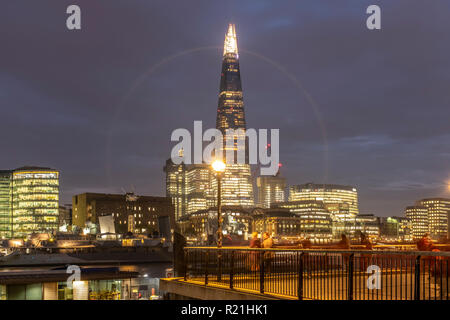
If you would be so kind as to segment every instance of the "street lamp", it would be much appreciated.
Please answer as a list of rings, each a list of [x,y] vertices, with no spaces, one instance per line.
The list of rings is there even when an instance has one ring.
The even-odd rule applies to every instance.
[[[217,248],[220,249],[222,248],[222,241],[223,237],[222,228],[221,205],[221,184],[222,174],[225,170],[226,165],[222,160],[217,160],[212,163],[212,169],[216,172],[217,177],[218,189],[217,209],[218,215],[218,227],[217,234],[218,232]],[[222,278],[222,266],[221,259],[222,257],[221,250],[218,250],[217,256],[218,274],[217,278],[220,282]]]
[[[212,164],[212,168],[216,173],[217,177],[218,189],[217,210],[218,214],[218,231],[217,229],[218,236],[217,247],[220,248],[222,247],[222,243],[223,235],[222,230],[222,226],[221,207],[221,184],[222,174],[225,170],[226,165],[223,161],[219,160],[215,160]]]

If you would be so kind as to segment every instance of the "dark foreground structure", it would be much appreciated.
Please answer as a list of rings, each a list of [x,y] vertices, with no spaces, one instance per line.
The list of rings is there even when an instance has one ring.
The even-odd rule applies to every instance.
[[[289,249],[253,249],[232,247],[219,249],[208,247],[185,247],[185,268],[183,277],[172,279],[161,279],[160,290],[166,292],[166,299],[293,299],[335,300],[449,300],[449,252],[389,251],[321,250]]]

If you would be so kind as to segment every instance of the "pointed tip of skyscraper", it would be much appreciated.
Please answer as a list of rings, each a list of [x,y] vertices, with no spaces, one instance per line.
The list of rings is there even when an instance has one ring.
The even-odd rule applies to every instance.
[[[236,31],[235,28],[235,24],[230,22],[228,25],[228,29],[226,35],[225,34],[224,51],[224,55],[231,53],[238,54],[237,41]]]

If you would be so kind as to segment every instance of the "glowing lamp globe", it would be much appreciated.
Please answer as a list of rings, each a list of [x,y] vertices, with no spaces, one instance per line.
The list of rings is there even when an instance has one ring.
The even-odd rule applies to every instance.
[[[226,166],[224,162],[220,160],[216,160],[212,163],[212,167],[214,171],[219,172],[223,172],[225,170],[225,166]]]

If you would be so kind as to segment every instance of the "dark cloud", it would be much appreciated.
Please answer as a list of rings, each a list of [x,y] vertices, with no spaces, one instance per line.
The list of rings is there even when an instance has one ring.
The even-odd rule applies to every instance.
[[[400,215],[405,206],[422,197],[447,195],[445,185],[450,178],[449,156],[450,144],[449,114],[450,92],[447,87],[450,79],[449,1],[435,1],[261,1],[163,1],[129,0],[25,1],[3,2],[0,14],[0,54],[1,148],[0,168],[12,168],[27,164],[51,166],[62,170],[62,202],[68,202],[73,194],[86,191],[121,192],[122,188],[148,194],[164,194],[163,166],[171,151],[170,136],[173,129],[184,127],[192,130],[194,120],[204,120],[204,127],[213,127],[215,122],[222,44],[227,22],[232,21],[237,24],[245,105],[248,126],[258,128],[280,128],[283,171],[292,185],[309,181],[352,184],[358,186],[362,211],[384,215]],[[365,28],[365,9],[374,2],[382,7],[382,31],[370,31]],[[76,3],[82,7],[82,31],[69,31],[65,28],[66,6]]]

